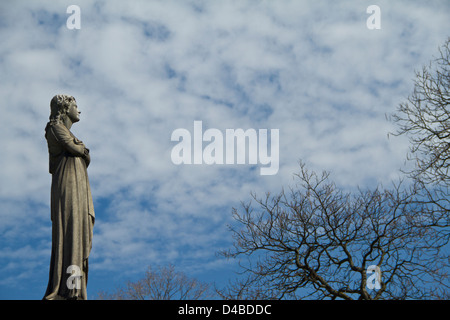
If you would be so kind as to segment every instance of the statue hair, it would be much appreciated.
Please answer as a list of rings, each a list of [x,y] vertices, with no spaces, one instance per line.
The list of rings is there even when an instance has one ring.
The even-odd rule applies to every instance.
[[[76,99],[72,96],[63,94],[58,94],[53,97],[50,103],[50,112],[49,121],[45,128],[45,136],[47,136],[47,132],[50,126],[61,122],[64,124],[66,123],[67,115],[69,109],[70,103]]]
[[[76,99],[72,96],[63,94],[58,94],[53,97],[50,103],[50,114],[49,119],[51,124],[56,123],[60,121],[64,122],[69,109],[70,102],[71,102]]]

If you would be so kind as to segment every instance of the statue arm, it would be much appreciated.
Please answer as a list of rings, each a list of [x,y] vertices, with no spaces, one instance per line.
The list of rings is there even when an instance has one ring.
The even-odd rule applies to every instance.
[[[60,124],[55,124],[51,126],[51,131],[56,140],[59,142],[66,151],[73,155],[85,158],[86,157],[86,153],[89,154],[89,150],[85,148],[84,144],[75,139],[70,133],[68,129],[64,125]]]
[[[90,162],[90,158],[89,149],[87,148],[85,148],[84,153],[83,159],[85,160],[86,166],[87,167],[89,166]]]

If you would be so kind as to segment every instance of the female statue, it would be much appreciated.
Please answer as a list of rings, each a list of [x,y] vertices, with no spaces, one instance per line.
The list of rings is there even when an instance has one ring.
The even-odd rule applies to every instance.
[[[49,159],[49,171],[52,175],[51,193],[52,246],[48,286],[44,298],[45,300],[64,299],[87,299],[88,260],[92,244],[93,230],[95,215],[87,171],[90,161],[89,149],[70,132],[71,126],[80,120],[80,114],[74,97],[66,95],[56,95],[51,101],[50,106],[51,110],[50,119],[45,129],[45,136],[48,145]]]

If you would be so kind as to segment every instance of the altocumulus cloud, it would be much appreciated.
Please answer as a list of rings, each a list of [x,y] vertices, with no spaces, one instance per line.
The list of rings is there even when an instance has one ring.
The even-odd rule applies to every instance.
[[[68,93],[77,97],[82,120],[71,129],[91,148],[92,160],[89,172],[97,213],[88,290],[91,295],[100,290],[107,290],[143,272],[148,265],[173,263],[192,275],[213,281],[235,267],[215,256],[215,252],[230,245],[226,224],[230,222],[230,208],[248,200],[250,192],[279,191],[280,187],[290,185],[300,158],[316,170],[331,170],[337,183],[349,188],[389,182],[397,177],[408,146],[407,141],[400,139],[388,140],[385,135],[394,128],[384,119],[410,92],[415,70],[427,63],[448,35],[450,4],[438,1],[378,1],[382,16],[381,30],[368,30],[366,25],[368,1],[134,1],[19,1],[0,4],[0,93],[1,101],[0,134],[0,217],[1,221],[0,272],[0,298],[42,298],[46,285],[51,244],[49,203],[50,179],[44,129],[49,113],[49,101],[55,93]],[[267,128],[280,130],[279,146],[280,168],[276,176],[260,176],[258,166],[174,165],[171,160],[171,133],[178,128],[191,129],[195,120],[201,120],[205,129]],[[66,29],[67,7],[72,4],[81,7],[81,30]]]

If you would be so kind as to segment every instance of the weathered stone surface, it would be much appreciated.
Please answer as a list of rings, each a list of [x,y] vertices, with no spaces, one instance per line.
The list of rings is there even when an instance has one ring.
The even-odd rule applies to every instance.
[[[51,196],[52,246],[48,286],[44,298],[49,300],[58,299],[87,299],[88,259],[92,247],[93,229],[95,218],[94,209],[87,170],[90,162],[89,149],[78,139],[70,131],[72,124],[80,120],[80,114],[75,100],[72,96],[64,95],[56,95],[51,101],[50,105],[51,109],[50,119],[45,129],[45,136],[48,144],[49,160],[49,171],[52,175]]]

